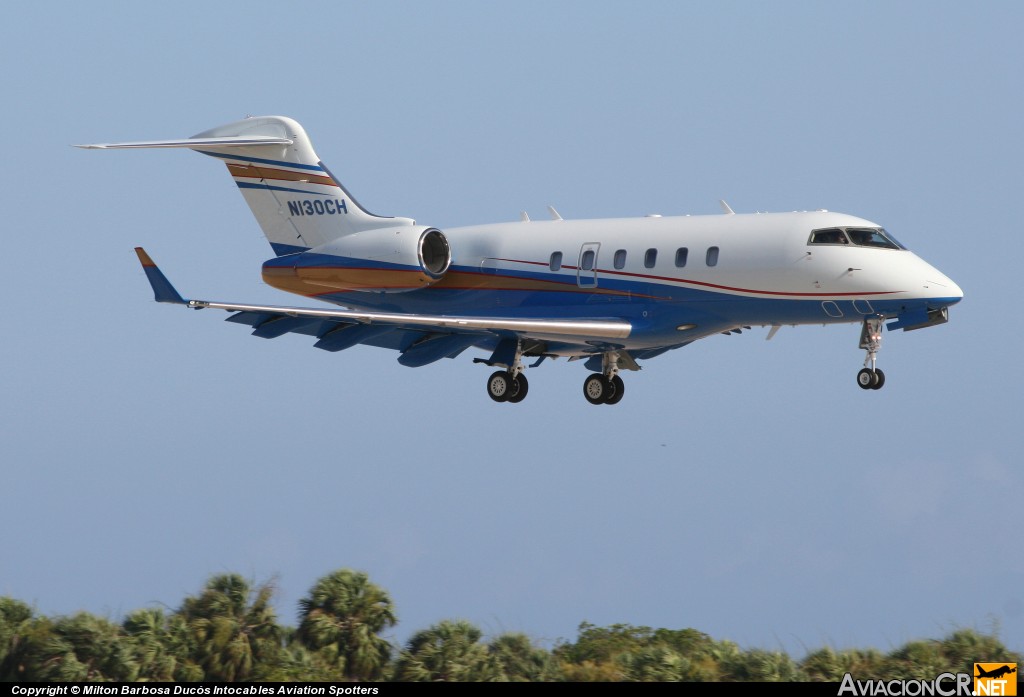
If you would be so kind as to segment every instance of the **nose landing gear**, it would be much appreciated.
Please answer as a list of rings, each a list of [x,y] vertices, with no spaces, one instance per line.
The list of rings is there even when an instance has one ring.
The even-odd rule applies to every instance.
[[[866,390],[871,389],[876,390],[881,389],[885,382],[885,375],[881,370],[876,368],[877,354],[881,346],[884,317],[880,316],[874,316],[864,318],[859,347],[867,351],[864,367],[857,373],[857,383],[861,388]]]

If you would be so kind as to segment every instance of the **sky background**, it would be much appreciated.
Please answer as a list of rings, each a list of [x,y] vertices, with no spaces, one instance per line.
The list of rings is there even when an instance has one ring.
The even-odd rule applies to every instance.
[[[98,613],[114,619],[144,606],[176,607],[215,573],[238,572],[257,582],[275,580],[280,621],[295,626],[298,601],[320,577],[343,566],[363,570],[394,597],[400,624],[387,636],[398,642],[444,618],[466,618],[490,634],[521,630],[545,645],[574,638],[580,621],[696,629],[743,646],[787,650],[797,658],[820,646],[890,648],[966,627],[998,632],[1011,649],[1024,650],[1024,558],[1021,554],[1022,338],[1012,286],[1024,254],[1021,232],[1024,3],[1006,2],[712,3],[476,2],[101,2],[20,2],[6,7],[0,33],[5,261],[0,287],[5,309],[0,346],[0,593],[28,601],[42,614]],[[186,151],[82,151],[70,144],[188,136],[243,116],[290,115],[304,124],[323,160],[367,209],[440,227],[544,217],[550,203],[566,218],[716,213],[722,197],[738,212],[830,209],[874,220],[958,283],[966,294],[946,325],[912,333],[886,332],[880,359],[888,381],[880,392],[857,389],[859,326],[784,328],[768,343],[767,329],[711,338],[645,363],[617,407],[592,407],[582,397],[583,365],[549,361],[530,373],[531,395],[520,405],[496,405],[484,393],[488,369],[463,356],[414,370],[398,365],[393,351],[360,347],[338,354],[315,350],[309,337],[255,338],[220,314],[156,305],[132,249],[143,244],[185,296],[240,302],[296,303],[260,282],[260,264],[273,254],[223,165]]]

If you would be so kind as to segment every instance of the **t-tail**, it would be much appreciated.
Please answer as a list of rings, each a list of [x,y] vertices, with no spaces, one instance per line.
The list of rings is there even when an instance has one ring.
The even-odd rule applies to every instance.
[[[275,252],[279,256],[303,251],[364,230],[414,225],[416,221],[406,218],[376,216],[368,212],[357,203],[317,156],[305,131],[295,120],[280,115],[248,118],[211,129],[186,139],[83,145],[79,148],[188,148],[223,161]]]

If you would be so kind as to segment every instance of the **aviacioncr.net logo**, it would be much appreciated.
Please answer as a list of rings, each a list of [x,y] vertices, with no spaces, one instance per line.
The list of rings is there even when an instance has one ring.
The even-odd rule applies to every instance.
[[[1017,663],[974,663],[974,682],[973,695],[981,697],[995,696],[1004,697],[1012,697],[1017,695]]]

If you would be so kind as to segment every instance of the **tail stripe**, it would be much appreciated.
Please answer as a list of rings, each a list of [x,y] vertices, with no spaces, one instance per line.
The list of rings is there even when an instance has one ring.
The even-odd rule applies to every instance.
[[[275,168],[257,167],[230,163],[226,163],[230,173],[236,178],[302,182],[338,188],[331,177],[315,175],[304,172],[295,172]]]
[[[300,163],[266,159],[247,156],[242,156],[235,154],[219,153],[201,150],[195,151],[209,156],[223,159],[272,165],[305,170],[324,172],[323,168],[319,165],[309,165]]]
[[[273,191],[278,191],[308,195],[321,196],[335,196],[336,194],[304,190],[277,186],[266,184],[260,184],[236,181],[236,185],[241,189],[253,189]]]

